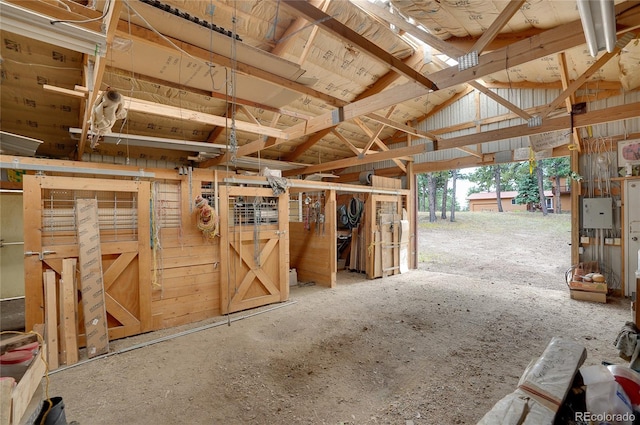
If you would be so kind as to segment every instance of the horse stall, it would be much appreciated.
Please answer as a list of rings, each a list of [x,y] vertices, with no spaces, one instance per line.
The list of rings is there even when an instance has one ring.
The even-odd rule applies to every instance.
[[[74,363],[72,344],[67,362],[65,341],[77,341],[79,347],[87,346],[87,338],[96,338],[102,342],[194,322],[232,312],[287,300],[289,292],[288,277],[288,191],[277,195],[264,182],[250,187],[231,182],[224,171],[202,170],[183,167],[177,170],[157,169],[138,170],[133,167],[28,159],[20,159],[27,168],[56,169],[52,172],[24,175],[22,180],[25,260],[25,324],[27,329],[54,317],[60,327],[61,363]],[[45,280],[52,283],[46,293],[44,289]],[[100,354],[104,347],[100,348],[88,356]],[[92,208],[85,207],[83,202],[89,200]],[[97,289],[89,293],[91,284]]]
[[[279,187],[270,176],[241,175],[228,171],[180,167],[176,169],[141,169],[125,166],[22,158],[19,165],[28,170],[22,177],[23,196],[25,295],[25,328],[44,323],[60,332],[49,332],[47,342],[60,353],[60,365],[77,361],[78,347],[86,347],[89,358],[108,351],[108,341],[155,330],[163,329],[288,300],[290,271],[295,268],[299,282],[311,282],[328,287],[336,287],[337,271],[343,267],[373,278],[399,273],[405,269],[406,241],[410,235],[405,227],[408,190],[400,188],[398,179],[376,180],[372,186],[279,178]]]

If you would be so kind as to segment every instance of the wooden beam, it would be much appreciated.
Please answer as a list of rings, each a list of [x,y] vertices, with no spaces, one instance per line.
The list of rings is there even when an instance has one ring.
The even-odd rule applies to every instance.
[[[536,127],[530,127],[526,124],[511,127],[503,129],[495,130],[447,139],[441,138],[438,144],[438,150],[462,147],[478,143],[483,143],[507,139],[514,137],[519,137],[542,133],[550,131],[566,130],[570,128],[570,116],[564,116],[543,121],[543,125]],[[639,117],[640,115],[640,102],[609,108],[602,110],[588,112],[585,114],[574,116],[574,127],[581,127]]]
[[[407,156],[411,156],[422,153],[426,151],[426,145],[421,144],[402,148],[390,150],[365,156],[361,158],[359,157],[348,158],[321,164],[314,165],[304,168],[287,171],[282,174],[286,176],[300,175],[305,175],[340,168],[346,168],[352,166],[384,161]]]
[[[480,159],[482,159],[483,155],[477,151],[469,148],[463,147],[458,147],[457,149],[466,153],[470,154],[470,155]]]
[[[417,38],[421,41],[437,50],[446,54],[453,49],[457,49],[460,53],[452,57],[463,55],[465,52],[450,45],[445,41],[412,25],[398,14],[393,14],[385,7],[381,3],[364,1],[353,2],[353,4],[365,11],[379,17],[385,21],[406,32]]]
[[[334,128],[335,129],[331,129],[331,132],[344,144],[354,153],[359,156],[363,151],[363,150],[358,148],[354,145],[336,129]]]
[[[405,124],[399,123],[388,118],[375,113],[371,113],[364,116],[392,128],[394,128],[403,132],[420,138],[424,138],[434,140],[438,139],[436,135],[432,133],[420,130]]]
[[[570,83],[569,73],[567,65],[565,53],[561,51],[558,55],[559,68],[563,90],[567,90]],[[565,100],[566,111],[570,114],[572,113],[573,106],[572,106],[575,101],[575,93],[571,93]],[[572,130],[572,135],[573,141],[578,151],[581,151],[580,137],[578,133],[578,129],[574,127]]]
[[[309,149],[328,134],[336,129],[335,127],[331,127],[314,134],[310,135],[306,141],[299,145],[290,153],[284,157],[284,160],[291,162],[297,159]]]
[[[211,53],[207,50],[168,36],[161,37],[153,31],[144,28],[121,20],[118,26],[118,30],[117,34],[124,39],[130,39],[140,44],[164,49],[172,54],[175,54],[175,45],[193,57],[201,60],[206,63],[210,63],[212,59]],[[234,69],[238,72],[288,89],[323,101],[335,107],[344,106],[347,102],[329,95],[323,93],[301,84],[244,63],[235,61],[230,58],[220,55],[214,55],[214,61],[219,65]]]
[[[282,54],[288,50],[291,45],[295,40],[294,36],[304,30],[306,27],[311,25],[308,20],[303,17],[298,17],[285,31],[281,38],[275,42],[277,43],[270,53],[278,56],[282,56]],[[301,65],[304,61],[317,32],[318,27],[314,25],[311,33],[306,42],[302,53],[298,59],[297,63]],[[330,0],[311,0],[310,3],[315,7],[321,7],[321,10],[326,11]]]
[[[108,58],[97,56],[93,65],[93,75],[87,75],[86,77],[91,79],[86,86],[94,88],[89,94],[87,103],[85,105],[85,111],[82,123],[82,133],[78,144],[77,159],[82,160],[83,153],[86,145],[87,137],[90,125],[90,120],[94,105],[98,97],[101,87],[107,61]],[[106,36],[107,50],[110,49],[115,34],[121,11],[124,5],[123,0],[114,0],[111,5],[103,21],[106,25]]]
[[[480,38],[476,42],[470,50],[470,52],[477,51],[479,55],[495,38],[503,27],[509,22],[514,15],[520,8],[525,1],[526,0],[511,0],[496,19],[487,30],[485,30]]]
[[[529,120],[532,116],[517,106],[500,96],[486,87],[478,81],[471,81],[466,84],[472,87],[479,91],[488,97],[492,99],[498,103],[506,107],[525,120]]]
[[[552,112],[566,99],[571,95],[590,78],[593,74],[599,70],[610,60],[618,54],[623,46],[622,44],[626,45],[626,43],[619,41],[616,45],[614,51],[610,53],[608,52],[603,55],[594,63],[579,77],[574,81],[550,104],[546,110],[542,112],[541,117],[545,118]],[[635,38],[635,34],[628,33],[623,36],[625,38],[632,37],[628,40]]]
[[[128,110],[132,112],[137,112],[168,117],[176,119],[192,121],[224,128],[231,127],[233,121],[228,118],[184,109],[176,107],[143,100],[136,99],[126,96],[122,96]],[[278,138],[286,139],[289,136],[284,132],[275,128],[247,122],[235,120],[235,125],[238,130]],[[77,97],[84,97],[85,93],[49,85],[42,85],[45,91]]]
[[[237,105],[239,110],[251,121],[255,124],[260,125],[262,124],[259,121],[244,105],[240,104],[238,105]]]
[[[283,3],[289,6],[300,13],[309,20],[319,25],[328,30],[335,35],[356,46],[360,47],[365,52],[388,65],[393,69],[406,77],[410,80],[416,82],[428,90],[437,90],[438,88],[435,83],[412,68],[408,66],[399,59],[370,41],[331,16],[307,2],[296,0],[283,0]]]
[[[361,119],[357,117],[352,120],[370,137],[373,137],[374,143],[383,151],[388,151],[389,149],[378,137],[374,137],[374,134],[366,125],[365,123],[360,120]],[[395,156],[392,160],[402,171],[406,173],[406,166]],[[367,148],[365,151],[369,149]]]
[[[506,69],[510,66],[520,65],[585,43],[581,22],[577,20],[557,27],[544,32],[527,40],[510,45],[506,48],[485,54],[481,56],[479,66],[465,71],[459,71],[457,66],[448,68],[430,75],[441,89],[453,86],[480,78],[486,75]],[[427,94],[429,90],[413,82],[395,87],[393,91],[386,91],[363,100],[354,102],[342,108],[342,119],[347,120],[379,110],[394,104],[401,103]],[[332,111],[311,119],[308,123],[304,123],[293,126],[289,129],[290,138],[297,138],[337,124],[334,119]],[[630,7],[627,3],[621,4]]]
[[[437,161],[414,164],[413,168],[415,173],[418,174],[432,172],[475,167],[492,164],[496,158],[494,154],[483,155],[482,159],[471,156],[467,156],[444,161]]]
[[[368,151],[376,140],[379,139],[379,136],[385,126],[385,124],[381,124],[377,130],[369,136],[370,138],[369,142],[367,143],[363,149],[364,152]],[[398,105],[393,105],[385,115],[384,119],[388,119],[389,115],[390,116],[397,106]],[[362,124],[364,127],[364,123],[360,121],[359,126]]]

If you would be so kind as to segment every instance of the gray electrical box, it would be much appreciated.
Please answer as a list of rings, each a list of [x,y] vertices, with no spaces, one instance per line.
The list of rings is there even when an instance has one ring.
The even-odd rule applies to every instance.
[[[613,225],[613,203],[612,198],[584,198],[582,205],[582,219],[583,223],[582,227],[586,229],[612,229]]]

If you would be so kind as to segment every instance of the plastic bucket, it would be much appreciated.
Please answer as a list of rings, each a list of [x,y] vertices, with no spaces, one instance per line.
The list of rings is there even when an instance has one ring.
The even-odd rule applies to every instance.
[[[64,404],[61,397],[53,397],[44,401],[42,409],[35,423],[37,425],[67,425],[66,417],[64,409]]]

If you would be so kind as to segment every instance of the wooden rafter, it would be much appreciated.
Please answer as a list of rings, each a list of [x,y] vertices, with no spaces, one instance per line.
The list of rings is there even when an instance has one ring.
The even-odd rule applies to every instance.
[[[548,107],[541,115],[542,119],[546,117],[552,112],[581,86],[595,73],[599,70],[610,60],[618,54],[623,46],[627,44],[620,40],[611,54],[608,52],[604,54],[594,63],[579,77],[568,86]],[[629,41],[635,37],[636,34],[628,33],[622,38],[627,38]]]
[[[393,69],[411,80],[416,82],[425,88],[431,90],[437,90],[438,88],[434,82],[407,65],[391,54],[370,41],[342,23],[309,3],[304,1],[294,0],[283,0],[283,3],[300,13],[306,18],[352,44],[359,47],[365,52],[388,65]]]
[[[281,57],[284,52],[286,52],[295,41],[295,35],[301,32],[310,23],[303,17],[298,17],[287,28],[271,51],[271,54]],[[310,3],[317,7],[323,3],[323,0],[311,0]],[[324,3],[328,4],[328,0]],[[302,63],[299,60],[298,63]]]
[[[360,155],[363,151],[363,150],[358,148],[354,145],[336,129],[335,128],[330,130],[342,143],[346,146],[356,155]]]
[[[439,82],[441,89],[476,79],[488,74],[505,69],[506,65],[515,66],[571,48],[584,43],[584,36],[580,21],[574,21],[549,30],[523,42],[519,42],[504,49],[488,53],[481,56],[479,66],[470,70],[458,71],[458,67],[452,67],[430,74],[432,78]],[[397,103],[401,103],[411,99],[425,95],[428,90],[412,82],[394,88],[394,90],[369,97],[365,100],[354,102],[342,108],[342,118],[347,120],[376,111]],[[288,131],[291,138],[301,137],[331,126],[336,124],[331,112],[315,117],[305,124],[292,126]]]
[[[370,139],[363,149],[363,151],[367,152],[376,141],[377,140],[379,140],[379,136],[384,128],[386,124],[381,124],[377,130],[370,135]],[[389,117],[393,112],[397,106],[398,105],[393,105],[385,115],[384,119],[388,119]],[[363,125],[365,124],[361,122],[357,125]]]
[[[137,112],[168,117],[176,119],[187,120],[215,126],[220,126],[225,128],[231,125],[232,121],[225,117],[203,113],[148,101],[133,98],[126,96],[122,96],[124,102],[130,112]],[[274,128],[236,120],[235,125],[238,130],[280,138],[286,138],[287,134],[280,130]],[[79,97],[84,97],[85,93],[75,91],[49,85],[44,85],[43,89],[47,91],[70,96]]]
[[[314,165],[304,168],[284,172],[283,175],[288,176],[301,174],[305,175],[334,169],[343,168],[370,163],[395,159],[397,158],[416,155],[426,151],[426,145],[420,144],[386,151],[360,157],[347,158],[326,163]]]
[[[227,127],[225,126],[216,126],[209,134],[207,138],[207,142],[213,143],[222,133]],[[229,117],[232,115],[233,111],[233,107],[232,103],[227,105],[227,110],[225,116],[225,117]]]
[[[570,83],[569,73],[566,61],[565,53],[561,52],[558,56],[559,68],[563,90],[567,90]],[[567,112],[571,115],[573,107],[572,106],[575,101],[575,93],[571,93],[565,100],[565,104]],[[578,129],[574,127],[572,130],[572,135],[573,141],[579,152],[581,149],[581,144]]]
[[[496,18],[488,29],[484,31],[482,35],[476,42],[470,50],[471,51],[476,51],[479,53],[485,50],[488,45],[493,41],[500,31],[510,20],[513,16],[520,8],[525,1],[526,0],[518,0],[516,1],[510,1],[497,18]]]
[[[154,32],[142,27],[122,21],[118,25],[117,35],[125,39],[131,39],[140,44],[164,49],[171,53],[175,53],[175,48],[171,43],[178,46],[190,55],[207,63],[211,62],[211,53],[207,50],[168,36],[161,37]],[[221,55],[215,55],[215,63],[222,66],[235,69],[236,71],[245,75],[251,76],[296,92],[302,94],[319,99],[335,107],[344,106],[347,102],[318,91],[299,83],[263,70],[253,66],[236,61]]]
[[[377,137],[374,137],[374,132],[369,129],[366,125],[360,118],[357,117],[352,120],[369,136],[373,138],[373,142],[383,151],[387,151],[391,150]],[[390,159],[404,172],[406,172],[406,166],[396,157]],[[365,151],[369,149],[367,148]]]
[[[283,158],[287,161],[294,161],[302,155],[324,137],[335,129],[335,127],[330,127],[309,136],[307,140],[296,147],[294,150]]]
[[[408,125],[402,124],[392,120],[388,118],[375,113],[371,113],[366,115],[366,117],[372,120],[376,121],[389,127],[394,128],[408,134],[421,138],[425,138],[435,140],[438,138],[435,134],[417,129]]]

